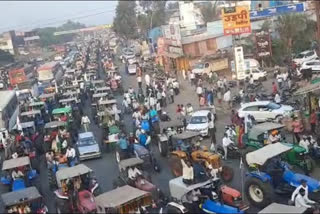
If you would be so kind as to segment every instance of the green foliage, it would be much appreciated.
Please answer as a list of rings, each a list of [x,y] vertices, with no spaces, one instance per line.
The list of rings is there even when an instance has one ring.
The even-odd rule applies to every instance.
[[[87,27],[85,25],[78,22],[74,22],[69,20],[64,24],[58,27],[50,27],[34,29],[36,30],[40,38],[40,42],[43,47],[45,47],[56,44],[59,44],[71,41],[73,39],[74,35],[75,34],[69,34],[56,36],[55,37],[54,32],[60,31],[63,31],[79,29]]]
[[[137,19],[135,9],[136,9],[136,5],[135,1],[118,1],[118,4],[116,8],[116,15],[114,19],[113,26],[114,31],[121,36],[122,36],[127,39],[133,39],[137,37]]]
[[[264,31],[269,31],[271,29],[272,23],[269,19],[267,20],[265,20],[261,27],[261,30]]]
[[[14,57],[8,52],[1,50],[0,51],[0,62],[7,62],[9,63],[14,62]]]
[[[219,16],[216,5],[217,1],[213,2],[215,3],[210,2],[209,1],[207,5],[203,5],[200,9],[203,19],[205,23],[214,21],[218,20]]]
[[[272,39],[272,44],[273,62],[277,64],[282,64],[285,59],[289,59],[294,52],[296,54],[301,52],[310,48],[312,43],[315,39],[316,31],[316,22],[312,20],[308,19],[307,15],[301,14],[289,14],[282,16],[278,17],[276,26],[276,30],[279,34],[279,39]]]

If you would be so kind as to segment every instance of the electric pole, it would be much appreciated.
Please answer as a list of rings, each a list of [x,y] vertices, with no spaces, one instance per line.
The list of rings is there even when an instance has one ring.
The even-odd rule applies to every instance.
[[[319,0],[315,0],[314,2],[315,6],[315,10],[317,23],[317,34],[318,50],[318,55],[320,52],[320,2]]]

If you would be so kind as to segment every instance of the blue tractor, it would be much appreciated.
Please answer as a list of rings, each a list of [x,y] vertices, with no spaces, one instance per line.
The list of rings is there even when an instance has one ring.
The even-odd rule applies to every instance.
[[[300,185],[302,179],[306,180],[311,195],[320,190],[320,182],[308,176],[294,172],[290,169],[288,164],[284,162],[280,159],[281,154],[288,152],[292,149],[292,145],[281,143],[274,143],[252,152],[246,154],[246,162],[249,167],[249,171],[246,175],[245,190],[246,197],[253,206],[263,208],[275,201],[276,195],[280,195],[283,197],[289,197],[295,189],[296,187]]]
[[[32,186],[31,181],[37,177],[37,175],[36,170],[32,169],[29,157],[20,157],[18,158],[6,160],[3,162],[2,171],[3,173],[1,177],[1,183],[5,185],[9,185],[11,191],[17,191],[23,189],[24,189],[28,186]],[[12,171],[14,170],[23,174],[23,176],[13,178],[11,175],[11,171]]]

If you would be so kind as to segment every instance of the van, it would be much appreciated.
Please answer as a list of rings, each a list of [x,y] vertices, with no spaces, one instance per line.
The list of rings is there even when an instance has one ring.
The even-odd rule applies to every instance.
[[[243,78],[237,80],[242,80],[248,78],[252,75],[254,81],[262,80],[266,80],[267,78],[267,72],[262,69],[258,61],[254,59],[246,59],[244,60],[245,68],[245,74]],[[233,74],[232,76],[235,80],[237,77],[235,70],[235,66],[234,61],[231,61],[231,70]]]

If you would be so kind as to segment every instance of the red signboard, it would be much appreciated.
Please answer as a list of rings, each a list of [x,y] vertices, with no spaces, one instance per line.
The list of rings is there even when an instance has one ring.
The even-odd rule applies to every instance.
[[[15,86],[16,85],[24,82],[27,81],[27,75],[26,77],[25,72],[23,68],[19,69],[16,69],[9,71],[9,77],[11,86]]]

